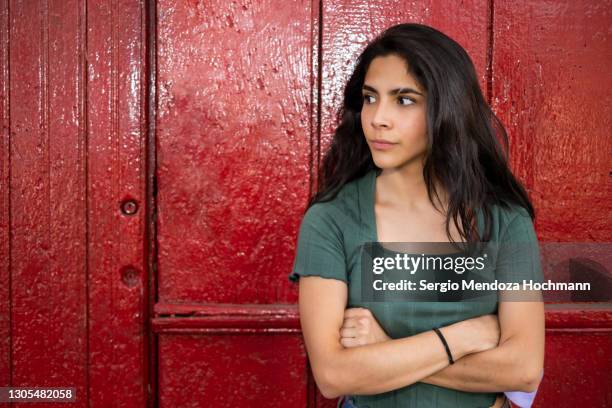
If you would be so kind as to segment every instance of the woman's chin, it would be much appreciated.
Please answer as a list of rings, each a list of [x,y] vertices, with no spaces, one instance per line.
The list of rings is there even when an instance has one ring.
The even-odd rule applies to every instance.
[[[373,160],[375,165],[381,169],[392,169],[397,167],[402,163],[397,160],[393,160],[389,158],[384,158],[373,156]]]
[[[415,165],[422,166],[424,165],[425,155],[421,154],[405,157],[399,157],[390,155],[386,155],[383,153],[375,152],[372,156],[373,161],[375,165],[381,169],[385,170],[397,169],[415,166]]]

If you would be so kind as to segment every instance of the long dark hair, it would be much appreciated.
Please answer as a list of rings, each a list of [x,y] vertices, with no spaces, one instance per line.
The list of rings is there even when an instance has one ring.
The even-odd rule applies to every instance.
[[[534,210],[526,191],[510,170],[508,163],[508,137],[503,125],[483,97],[473,63],[464,49],[456,42],[438,30],[421,24],[399,24],[389,28],[370,42],[358,58],[355,69],[345,87],[343,103],[337,114],[337,126],[330,148],[324,157],[319,171],[317,192],[310,198],[307,209],[315,203],[332,200],[343,186],[353,180],[361,177],[371,170],[381,171],[374,163],[361,126],[360,117],[363,102],[362,88],[368,67],[374,58],[394,54],[404,59],[411,74],[427,92],[427,129],[428,147],[424,163],[423,175],[427,186],[428,197],[436,209],[432,195],[438,196],[434,183],[436,179],[448,192],[449,202],[446,217],[446,231],[450,242],[454,242],[450,232],[450,221],[454,222],[464,242],[490,241],[491,225],[491,205],[498,204],[507,208],[512,203],[525,208],[531,218],[535,218]],[[476,221],[478,209],[483,211],[485,226],[483,237],[479,234]]]

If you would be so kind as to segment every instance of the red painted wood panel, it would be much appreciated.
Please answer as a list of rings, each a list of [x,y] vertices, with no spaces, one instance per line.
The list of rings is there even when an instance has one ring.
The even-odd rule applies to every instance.
[[[612,364],[612,357],[610,353],[612,346],[612,327],[603,330],[585,329],[547,330],[546,348],[545,379],[541,385],[533,408],[556,407],[609,407],[612,402],[612,390],[610,386],[610,376]]]
[[[608,71],[612,47],[610,40],[610,17],[611,1],[563,1],[551,2],[522,0],[513,2],[495,2],[494,15],[493,106],[509,130],[511,146],[511,163],[516,173],[526,184],[537,211],[536,227],[541,240],[571,242],[604,242],[610,240],[612,220],[612,184],[609,179],[612,168],[612,140],[610,133],[612,122],[612,77]]]
[[[145,250],[145,214],[147,210],[145,196],[146,109],[145,42],[146,24],[144,3],[136,0],[124,0],[112,2],[87,2],[87,64],[88,190],[88,267],[89,375],[90,405],[101,407],[138,407],[146,405],[148,374],[147,362],[150,353],[145,328],[147,277]],[[125,202],[134,204],[127,214],[122,211]]]
[[[161,335],[159,342],[159,363],[160,408],[175,407],[221,407],[244,406],[278,408],[289,406],[306,406],[307,376],[306,362],[303,356],[304,350],[300,336],[270,333],[259,335],[238,332],[237,334],[210,334],[203,336],[184,334],[179,336],[173,335]]]
[[[5,385],[10,383],[10,363],[11,348],[10,325],[10,259],[9,255],[10,247],[10,230],[9,223],[10,199],[8,186],[10,181],[10,144],[9,139],[10,131],[9,70],[9,15],[8,0],[0,1],[0,384]]]
[[[612,305],[600,303],[592,304],[575,304],[547,305],[545,363],[545,375],[533,407],[565,406],[608,407],[612,401],[612,390],[609,385],[612,362]]]
[[[311,170],[312,98],[314,83],[312,66],[313,34],[313,15],[317,13],[309,0],[294,2],[271,1],[191,2],[165,0],[158,2],[157,53],[158,87],[157,144],[159,301],[167,302],[271,303],[288,299],[292,290],[285,273],[291,267],[295,232],[308,196]]]
[[[140,1],[88,2],[81,0],[69,0],[60,2],[0,1],[0,120],[2,124],[0,151],[0,365],[0,386],[76,387],[77,402],[69,406],[127,407],[144,406],[147,400],[147,334],[145,330],[145,205],[146,87],[145,66],[146,61],[144,4]],[[134,200],[139,208],[133,215],[125,215],[120,209],[124,200]],[[33,407],[46,405],[33,402]]]
[[[570,1],[550,2],[532,1],[494,2],[493,95],[493,107],[509,130],[511,164],[516,174],[524,181],[536,208],[536,230],[541,241],[584,242],[606,242],[611,235],[612,191],[609,174],[612,167],[612,140],[609,136],[612,114],[610,90],[612,79],[607,68],[612,49],[609,39],[609,12],[612,2]],[[609,385],[612,368],[611,350],[612,334],[608,323],[606,330],[595,328],[591,325],[573,329],[571,324],[558,331],[547,322],[547,337],[544,379],[534,406],[608,406],[612,401]],[[589,317],[592,312],[577,305],[570,313]]]
[[[211,407],[240,406],[285,407],[289,401],[299,406],[307,406],[307,393],[312,383],[308,384],[308,370],[303,343],[300,335],[297,308],[287,305],[187,305],[158,304],[155,311],[160,317],[153,320],[153,330],[160,335],[159,372],[160,407],[169,406]]]
[[[8,51],[2,60],[4,104],[10,103],[2,122],[9,125],[3,132],[4,155],[2,166],[5,170],[1,191],[2,201],[9,206],[3,208],[2,236],[9,239],[3,246],[2,258],[8,261],[9,268],[2,268],[4,282],[8,281],[2,302],[10,301],[8,313],[3,316],[2,338],[10,338],[8,350],[9,366],[2,366],[4,386],[74,386],[80,399],[74,406],[85,407],[87,390],[86,293],[86,189],[85,161],[86,151],[82,105],[84,84],[81,67],[84,44],[80,42],[82,10],[77,1],[52,3],[13,1],[2,6],[9,25],[3,42]]]

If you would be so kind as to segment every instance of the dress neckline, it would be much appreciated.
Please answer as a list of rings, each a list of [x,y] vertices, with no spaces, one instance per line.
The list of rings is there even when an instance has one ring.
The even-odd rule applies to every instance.
[[[362,197],[365,210],[365,219],[370,231],[370,237],[373,242],[380,244],[377,228],[377,224],[375,212],[376,188],[376,181],[378,170],[375,168],[368,172],[365,179],[366,183]],[[480,209],[477,214],[477,221],[480,233],[482,233],[482,212]],[[392,250],[384,249],[393,252]]]

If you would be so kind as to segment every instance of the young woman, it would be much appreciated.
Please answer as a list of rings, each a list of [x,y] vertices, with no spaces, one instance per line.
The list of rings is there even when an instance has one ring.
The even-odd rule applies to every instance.
[[[365,242],[396,242],[499,243],[496,274],[542,280],[533,222],[534,210],[525,190],[508,169],[506,132],[483,98],[473,64],[463,48],[441,32],[420,24],[401,24],[388,28],[364,49],[346,86],[333,142],[322,164],[318,193],[312,197],[301,224],[291,281],[299,281],[299,311],[306,348],[317,385],[326,398],[344,397],[338,403],[345,407],[510,407],[504,392],[533,393],[541,380],[544,355],[544,310],[542,301],[424,302],[365,302],[361,295],[360,249]],[[506,250],[512,242],[534,250],[526,254]]]

